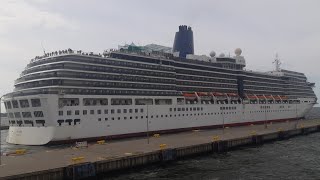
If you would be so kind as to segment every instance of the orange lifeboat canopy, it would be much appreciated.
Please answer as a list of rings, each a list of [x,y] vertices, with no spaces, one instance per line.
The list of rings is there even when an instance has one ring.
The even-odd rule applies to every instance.
[[[211,93],[215,96],[226,96],[224,95],[226,94],[217,92],[213,92]]]
[[[209,96],[211,95],[207,92],[197,92],[197,95],[200,96]]]

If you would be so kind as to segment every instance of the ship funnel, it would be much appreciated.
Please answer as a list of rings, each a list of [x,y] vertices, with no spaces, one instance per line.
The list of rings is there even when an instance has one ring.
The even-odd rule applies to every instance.
[[[182,25],[180,26],[179,27],[179,31],[175,33],[175,38],[173,46],[173,52],[179,52],[179,57],[187,58],[186,57],[186,55],[189,54],[194,54],[194,47],[193,36],[193,32],[191,29],[191,27],[187,27],[186,25]]]

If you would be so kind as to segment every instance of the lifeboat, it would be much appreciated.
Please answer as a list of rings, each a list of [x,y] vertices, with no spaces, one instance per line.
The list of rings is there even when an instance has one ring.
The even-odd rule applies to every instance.
[[[197,99],[197,97],[195,93],[193,92],[185,92],[187,93],[183,93],[183,96],[187,99],[192,100]]]
[[[251,100],[256,100],[258,98],[254,95],[252,95],[248,94],[250,95],[246,94],[246,97]]]
[[[213,92],[211,93],[215,96],[226,96],[224,95],[226,94],[217,92]]]
[[[265,95],[266,99],[271,100],[273,100],[273,96],[271,95]]]
[[[281,96],[279,97],[283,100],[288,100],[288,97],[286,96]]]
[[[212,95],[217,98],[220,99],[227,99],[227,97],[225,93],[216,92],[212,92]]]
[[[212,95],[210,93],[206,92],[196,92],[197,95],[203,100],[211,100],[212,99]]]
[[[232,99],[238,99],[239,97],[239,95],[235,93],[227,93],[227,96],[231,98]]]
[[[265,100],[265,97],[262,95],[257,95],[257,98],[261,100]]]
[[[200,96],[209,96],[211,95],[207,92],[197,92],[197,95]]]
[[[276,95],[278,96],[274,96],[273,94],[273,98],[276,100],[281,100],[280,96]]]

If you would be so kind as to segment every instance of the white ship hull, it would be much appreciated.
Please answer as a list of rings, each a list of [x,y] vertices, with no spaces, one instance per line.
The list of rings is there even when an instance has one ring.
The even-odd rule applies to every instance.
[[[224,125],[242,125],[254,123],[261,123],[269,121],[277,121],[295,119],[304,117],[306,113],[310,111],[315,102],[315,98],[307,98],[299,99],[301,103],[293,104],[286,103],[278,104],[248,104],[244,103],[234,104],[189,104],[179,105],[177,102],[177,97],[165,97],[172,99],[172,105],[118,105],[92,106],[84,106],[82,103],[82,98],[117,98],[117,96],[96,96],[74,95],[37,95],[39,96],[18,97],[14,99],[41,98],[41,107],[32,107],[21,109],[12,109],[7,112],[21,112],[28,111],[32,112],[42,110],[44,115],[41,119],[45,119],[45,124],[23,124],[19,126],[10,124],[7,140],[8,143],[30,145],[44,145],[52,142],[67,141],[71,141],[81,139],[103,138],[140,135],[146,132],[173,131],[186,130],[192,128],[207,128]],[[75,106],[69,106],[59,107],[58,102],[61,97],[66,98],[80,98],[80,103]],[[59,125],[58,120],[68,120],[72,120],[71,124],[64,122]],[[37,118],[33,116],[30,120],[36,123]],[[87,114],[83,116],[83,110],[87,110]],[[64,111],[63,115],[59,115],[59,111]],[[75,111],[79,111],[80,115],[75,115]],[[79,122],[74,123],[74,119],[79,119]],[[89,114],[92,109],[95,114]],[[138,97],[130,96],[133,100]],[[109,114],[104,114],[106,109]],[[158,98],[148,96],[147,98]],[[19,120],[15,118],[9,120]],[[68,110],[71,114],[67,115]],[[138,108],[138,112],[134,111]],[[110,113],[112,109],[114,113]]]

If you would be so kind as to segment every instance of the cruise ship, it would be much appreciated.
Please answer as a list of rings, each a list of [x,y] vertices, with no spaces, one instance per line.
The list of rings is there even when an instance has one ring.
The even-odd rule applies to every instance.
[[[172,48],[154,44],[143,46],[132,44],[120,46],[116,49],[109,49],[100,54],[69,49],[46,53],[31,60],[14,83],[14,90],[3,98],[10,125],[7,139],[7,143],[29,145],[41,145],[77,141],[109,139],[139,136],[156,133],[168,133],[200,129],[257,124],[302,119],[318,101],[313,90],[315,84],[309,82],[303,73],[281,69],[279,58],[275,59],[276,70],[269,72],[253,72],[245,69],[246,62],[241,49],[237,48],[234,56],[218,55],[213,51],[208,55],[194,55],[193,30],[183,24],[176,33]]]

